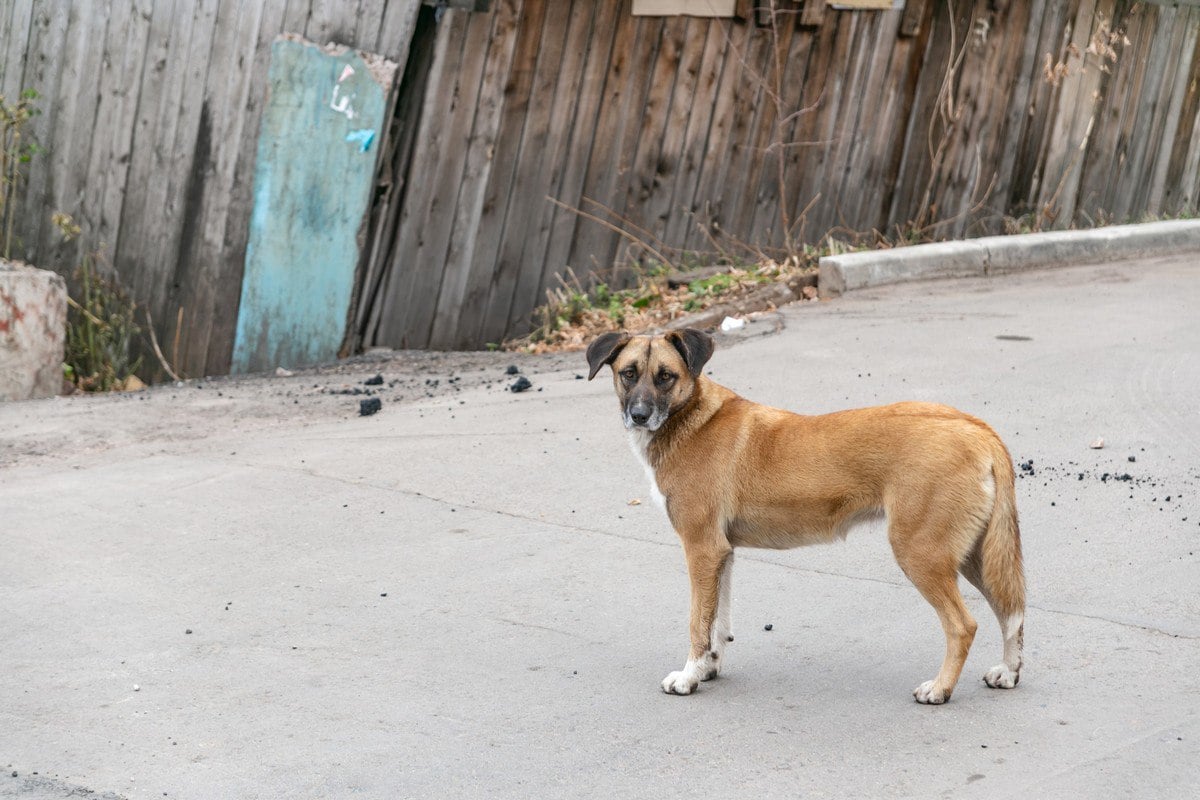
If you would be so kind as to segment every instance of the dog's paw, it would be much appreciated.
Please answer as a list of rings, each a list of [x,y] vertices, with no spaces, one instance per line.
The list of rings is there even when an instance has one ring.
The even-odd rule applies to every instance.
[[[1006,664],[1002,663],[988,670],[983,679],[987,686],[994,688],[1010,689],[1016,686],[1020,679],[1019,671],[1011,670]]]
[[[687,671],[677,671],[669,674],[662,682],[662,689],[665,693],[679,695],[690,695],[697,687],[699,682],[696,676]]]
[[[923,704],[944,704],[949,698],[949,693],[936,686],[934,679],[923,683],[914,689],[912,693],[916,701]]]

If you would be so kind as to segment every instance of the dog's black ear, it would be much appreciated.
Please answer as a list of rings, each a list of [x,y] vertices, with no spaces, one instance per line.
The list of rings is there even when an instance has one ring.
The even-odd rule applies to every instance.
[[[704,365],[710,360],[715,348],[715,343],[713,338],[705,332],[691,328],[686,328],[667,333],[667,338],[682,356],[693,378],[699,375]]]
[[[612,363],[622,349],[630,340],[629,334],[622,332],[608,332],[593,340],[587,349],[586,355],[590,368],[588,380],[593,379],[602,366]]]

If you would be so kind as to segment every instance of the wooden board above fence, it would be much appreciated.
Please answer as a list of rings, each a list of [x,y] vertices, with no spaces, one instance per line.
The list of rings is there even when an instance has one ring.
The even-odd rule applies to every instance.
[[[632,14],[636,16],[676,16],[683,15],[701,17],[731,17],[735,15],[737,0],[632,0]]]

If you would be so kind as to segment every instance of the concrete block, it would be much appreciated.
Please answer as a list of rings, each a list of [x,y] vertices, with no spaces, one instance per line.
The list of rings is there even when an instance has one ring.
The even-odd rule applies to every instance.
[[[18,262],[0,261],[0,400],[20,400],[57,395],[61,391],[67,309],[67,295],[65,282],[61,276],[49,271],[33,268]]]

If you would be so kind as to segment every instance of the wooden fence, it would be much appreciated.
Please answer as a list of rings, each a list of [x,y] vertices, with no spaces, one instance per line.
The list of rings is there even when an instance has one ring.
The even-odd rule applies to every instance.
[[[233,348],[253,191],[254,160],[271,43],[281,32],[295,32],[317,42],[337,41],[405,63],[418,0],[104,0],[5,0],[0,5],[0,93],[12,97],[22,88],[33,88],[43,96],[32,133],[45,151],[31,162],[20,231],[21,257],[33,264],[70,274],[85,251],[102,250],[140,305],[151,312],[164,350],[179,369],[191,375],[227,373]],[[55,209],[74,215],[85,231],[77,241],[64,243],[49,219]]]
[[[629,0],[493,0],[488,12],[423,10],[415,21],[410,3],[369,0],[339,4],[307,0],[86,3],[16,0],[0,12],[0,92],[33,86],[47,98],[35,132],[48,151],[33,164],[21,233],[30,262],[69,271],[81,246],[60,244],[47,219],[52,208],[77,214],[89,243],[102,241],[137,298],[153,311],[168,354],[181,315],[179,359],[191,375],[228,369],[247,233],[255,143],[269,41],[283,30],[381,53],[408,65],[385,158],[351,335],[355,345],[476,347],[522,331],[533,309],[566,266],[582,273],[648,254],[614,226],[676,259],[682,252],[786,245],[875,230],[932,239],[1133,219],[1194,209],[1200,189],[1200,9],[1119,0],[909,0],[901,11],[838,11],[817,2],[782,2],[773,27],[767,13],[741,1],[739,18],[632,17]]]
[[[775,26],[762,10],[742,21],[631,17],[628,2],[495,0],[491,15],[453,14],[438,32],[403,208],[377,297],[367,297],[361,331],[365,343],[441,348],[478,346],[518,331],[564,267],[606,275],[613,264],[648,251],[571,208],[595,215],[675,258],[683,251],[772,247],[878,230],[902,238],[939,238],[1130,219],[1194,208],[1198,190],[1200,50],[1195,47],[1200,10],[1103,0],[1013,2],[910,0],[902,11],[836,11],[815,3],[781,3]]]

